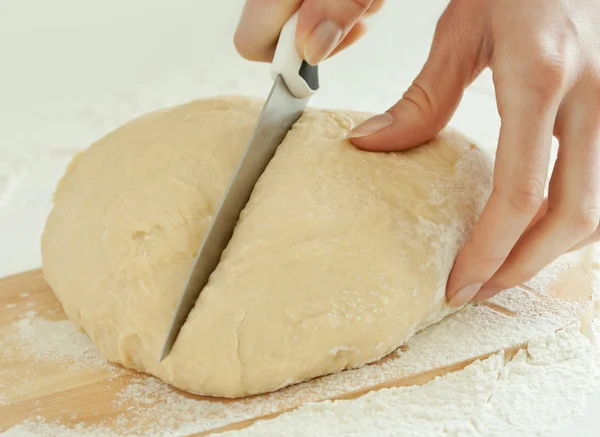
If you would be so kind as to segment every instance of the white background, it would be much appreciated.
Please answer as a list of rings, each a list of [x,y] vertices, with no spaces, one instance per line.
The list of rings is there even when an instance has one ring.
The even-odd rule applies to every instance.
[[[233,49],[232,38],[243,0],[237,0],[108,0],[95,2],[78,0],[0,0],[0,276],[41,266],[39,240],[55,186],[72,156],[91,142],[133,117],[153,109],[213,94],[240,93],[265,97],[271,84],[267,65],[250,63],[239,58]],[[372,20],[370,33],[352,49],[324,63],[320,69],[322,88],[310,103],[315,106],[382,112],[398,98],[416,75],[426,57],[436,21],[446,4],[444,0],[420,1],[388,0],[383,10]],[[487,71],[468,91],[452,123],[492,152],[495,147],[499,125],[490,75]],[[600,436],[600,398],[599,394],[590,404],[586,416],[577,420],[573,427],[553,437]]]

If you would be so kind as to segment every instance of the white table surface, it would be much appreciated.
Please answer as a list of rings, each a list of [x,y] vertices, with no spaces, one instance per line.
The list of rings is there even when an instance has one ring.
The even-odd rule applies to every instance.
[[[213,94],[240,93],[265,97],[271,84],[267,65],[250,63],[238,57],[231,41],[243,0],[106,0],[102,2],[83,2],[79,0],[0,0],[0,277],[41,265],[39,241],[55,185],[73,155],[94,140],[133,117],[153,109]],[[399,97],[418,72],[427,55],[435,24],[446,3],[442,0],[416,2],[388,0],[384,10],[372,20],[370,33],[353,48],[325,63],[321,69],[322,90],[310,102],[315,106],[355,109],[382,112]],[[495,147],[499,126],[490,74],[486,72],[468,91],[452,123],[492,152]],[[569,428],[551,437],[600,436],[600,398],[599,394],[590,398],[587,412]]]

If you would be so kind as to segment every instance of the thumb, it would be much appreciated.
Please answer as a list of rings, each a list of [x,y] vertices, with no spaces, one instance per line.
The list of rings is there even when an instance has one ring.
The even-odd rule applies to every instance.
[[[461,100],[464,90],[479,74],[487,63],[484,53],[483,31],[479,33],[470,26],[464,26],[465,15],[472,15],[475,11],[457,11],[461,2],[451,2],[438,23],[429,56],[422,70],[400,100],[385,113],[374,116],[353,129],[348,135],[349,140],[360,149],[375,151],[399,151],[414,147],[428,141],[447,125]]]

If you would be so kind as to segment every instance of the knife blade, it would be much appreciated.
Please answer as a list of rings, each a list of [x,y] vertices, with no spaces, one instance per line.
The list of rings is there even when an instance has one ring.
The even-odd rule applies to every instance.
[[[242,210],[248,202],[256,182],[264,171],[288,132],[302,114],[307,105],[310,95],[318,89],[318,71],[316,66],[311,66],[302,60],[297,53],[294,43],[297,13],[286,24],[282,30],[273,62],[273,71],[277,73],[273,85],[257,121],[248,143],[240,158],[239,162],[206,233],[180,297],[158,361],[164,360],[171,350],[183,325],[194,306],[202,290],[206,285],[212,272],[216,269],[222,254],[231,238],[235,226]],[[290,49],[283,52],[281,48],[284,43]]]

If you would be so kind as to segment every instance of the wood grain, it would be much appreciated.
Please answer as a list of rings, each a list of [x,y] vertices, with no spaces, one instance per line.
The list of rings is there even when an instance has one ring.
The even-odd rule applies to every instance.
[[[101,424],[118,432],[131,420],[136,420],[136,430],[155,429],[156,425],[151,418],[135,419],[135,411],[131,405],[118,401],[120,394],[131,382],[154,378],[119,366],[106,365],[101,369],[76,369],[66,364],[33,359],[22,351],[15,336],[14,324],[28,311],[35,311],[42,319],[58,321],[66,318],[61,307],[44,280],[40,269],[0,279],[0,345],[5,352],[0,363],[0,430],[5,430],[35,416],[69,425],[82,424],[87,427]],[[391,354],[380,361],[364,368],[318,379],[284,389],[275,393],[236,400],[197,396],[174,390],[183,398],[218,406],[221,412],[236,408],[257,406],[255,415],[204,429],[192,435],[202,436],[246,427],[258,420],[267,420],[298,407],[304,402],[331,399],[354,399],[374,390],[426,383],[435,377],[462,369],[474,361],[502,351],[508,360],[526,345],[526,341],[466,357],[457,361],[422,370],[416,373],[405,372],[402,359],[419,353],[418,341],[414,347],[409,341],[408,349]],[[525,285],[519,292],[535,296],[529,303],[519,303],[524,309],[499,302],[483,304],[478,310],[472,310],[474,317],[485,317],[487,322],[497,319],[501,324],[539,314],[540,324],[547,328],[549,319],[557,314],[540,314],[547,307],[543,300],[554,299],[571,315],[557,318],[554,328],[559,330],[566,324],[588,316],[591,309],[591,287],[587,276],[581,269],[575,267],[569,269],[549,284],[544,293]],[[363,373],[379,368],[387,370],[371,383],[355,383]],[[335,381],[342,382],[336,390]],[[330,388],[321,391],[321,386]]]

